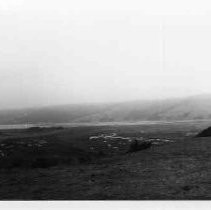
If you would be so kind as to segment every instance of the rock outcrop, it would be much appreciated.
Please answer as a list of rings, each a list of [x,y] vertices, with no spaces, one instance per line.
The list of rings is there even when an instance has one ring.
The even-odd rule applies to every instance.
[[[208,127],[208,128],[202,131],[198,134],[197,133],[196,137],[211,137],[211,127]]]

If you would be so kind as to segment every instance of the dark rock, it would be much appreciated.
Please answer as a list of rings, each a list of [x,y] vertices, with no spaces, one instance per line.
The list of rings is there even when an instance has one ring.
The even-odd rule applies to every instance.
[[[131,144],[129,149],[128,152],[134,152],[147,149],[151,147],[152,143],[152,142],[134,140]]]
[[[208,128],[202,131],[198,134],[197,133],[196,137],[211,137],[211,127],[208,127]]]
[[[190,191],[192,187],[190,186],[183,186],[182,189],[186,191]]]

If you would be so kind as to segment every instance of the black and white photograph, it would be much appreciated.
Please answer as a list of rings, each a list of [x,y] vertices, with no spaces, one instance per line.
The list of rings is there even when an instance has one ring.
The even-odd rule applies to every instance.
[[[74,201],[107,202],[124,201],[137,203],[163,201],[208,202],[211,198],[211,3],[207,0],[68,0],[0,0],[0,201]],[[123,208],[113,208],[126,210],[127,203],[121,203]],[[170,204],[164,203],[170,210]],[[158,210],[164,210],[161,206]]]

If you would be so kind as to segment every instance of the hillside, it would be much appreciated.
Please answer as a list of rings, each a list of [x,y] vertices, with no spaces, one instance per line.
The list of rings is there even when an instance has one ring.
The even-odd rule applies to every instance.
[[[191,122],[193,123],[180,122],[180,123],[136,125],[102,126],[83,126],[67,128],[56,128],[1,130],[0,141],[0,200],[119,200],[210,200],[211,196],[210,180],[211,172],[211,138],[195,138],[195,134],[207,127],[208,124],[202,126],[201,123]],[[153,141],[153,144],[149,147],[139,151],[130,150],[133,137],[137,139],[147,141]]]
[[[14,124],[37,123],[71,123],[90,122],[94,123],[101,122],[126,122],[149,121],[176,120],[188,120],[207,119],[211,119],[211,95],[200,95],[202,96],[197,96],[179,99],[174,99],[143,101],[135,101],[118,103],[106,104],[89,104],[54,106],[50,107],[34,108],[18,110],[4,110],[0,111],[0,124]]]

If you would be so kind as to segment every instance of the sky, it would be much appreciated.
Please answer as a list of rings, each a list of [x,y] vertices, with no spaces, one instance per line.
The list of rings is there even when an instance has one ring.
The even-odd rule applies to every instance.
[[[0,7],[0,109],[79,103],[98,103],[148,99],[155,99],[187,96],[207,93],[211,93],[210,73],[211,69],[211,3],[207,0],[179,0],[175,1],[171,0],[108,0],[104,1],[94,0],[0,0]]]

